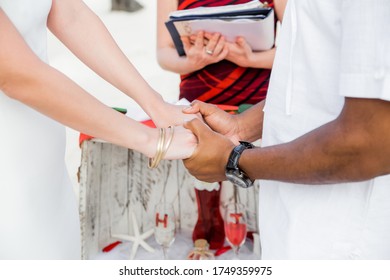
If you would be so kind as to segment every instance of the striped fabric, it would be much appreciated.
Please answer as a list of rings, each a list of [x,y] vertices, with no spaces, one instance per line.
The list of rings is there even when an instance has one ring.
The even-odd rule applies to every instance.
[[[191,101],[197,99],[206,102],[216,104],[238,105],[246,103],[249,104],[256,104],[265,98],[268,88],[270,73],[270,69],[264,69],[246,68],[240,67],[228,61],[223,61],[209,65],[198,71],[181,76],[180,93],[180,98],[185,98]],[[178,10],[182,10],[202,6],[221,6],[231,4],[239,4],[249,2],[249,0],[178,0]],[[272,1],[266,1],[272,5]]]

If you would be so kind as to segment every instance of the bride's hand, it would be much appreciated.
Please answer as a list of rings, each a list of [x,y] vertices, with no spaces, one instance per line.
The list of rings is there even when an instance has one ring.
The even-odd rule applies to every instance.
[[[187,114],[183,113],[183,108],[188,107],[183,105],[175,105],[165,102],[159,105],[151,114],[151,118],[157,127],[167,127],[171,125],[181,125],[188,121],[193,120],[191,119],[197,118],[202,119],[201,114]]]
[[[197,145],[197,139],[191,131],[180,126],[176,126],[174,129],[174,133],[172,141],[165,155],[164,159],[185,159],[190,157],[193,153]]]

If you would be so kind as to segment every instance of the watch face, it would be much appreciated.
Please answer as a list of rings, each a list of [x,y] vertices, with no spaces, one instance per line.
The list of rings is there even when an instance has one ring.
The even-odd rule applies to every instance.
[[[247,180],[239,176],[236,175],[238,174],[230,173],[226,173],[226,175],[227,179],[235,185],[242,188],[247,188],[251,186],[252,184],[252,182],[251,181],[247,179]]]

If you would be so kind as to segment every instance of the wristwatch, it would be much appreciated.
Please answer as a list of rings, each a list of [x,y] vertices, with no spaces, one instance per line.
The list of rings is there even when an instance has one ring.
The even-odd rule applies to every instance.
[[[225,170],[225,174],[228,180],[233,183],[233,184],[243,188],[247,188],[253,185],[253,180],[252,180],[238,167],[238,163],[241,155],[244,150],[246,149],[250,149],[254,147],[255,146],[250,143],[245,141],[240,141],[240,144],[233,149],[229,157],[227,165]]]

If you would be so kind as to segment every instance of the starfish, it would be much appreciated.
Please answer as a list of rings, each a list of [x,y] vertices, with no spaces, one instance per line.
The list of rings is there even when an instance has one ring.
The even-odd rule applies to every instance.
[[[140,245],[146,250],[151,253],[155,251],[150,245],[144,241],[154,233],[154,229],[151,229],[141,234],[140,233],[139,229],[135,215],[133,211],[131,211],[131,215],[133,224],[134,236],[127,235],[123,234],[112,234],[112,237],[120,239],[120,240],[129,241],[133,242],[132,249],[130,257],[130,259],[134,259],[135,256],[139,246]]]

